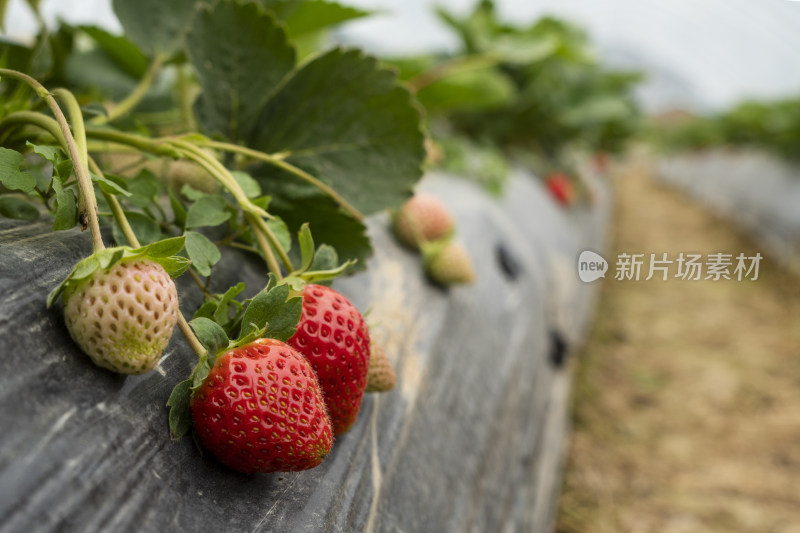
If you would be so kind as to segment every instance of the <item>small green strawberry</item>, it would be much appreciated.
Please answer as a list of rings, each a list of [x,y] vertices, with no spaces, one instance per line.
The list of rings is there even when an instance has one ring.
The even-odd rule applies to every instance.
[[[154,261],[140,258],[120,261],[108,270],[100,269],[78,283],[66,298],[64,314],[66,324],[71,336],[95,364],[113,371],[126,374],[142,374],[151,370],[158,362],[172,335],[179,311],[177,293],[174,283],[162,266]]]
[[[440,200],[431,194],[423,193],[417,193],[405,202],[394,218],[394,228],[397,238],[404,244],[417,250],[426,242],[439,240],[450,236],[454,230],[454,221],[448,210]]]
[[[388,358],[383,350],[374,340],[371,344],[371,352],[367,380],[367,384],[365,392],[384,392],[392,390],[396,384],[396,374]]]
[[[465,248],[459,243],[449,240],[431,243],[423,248],[424,263],[426,272],[433,281],[446,286],[456,284],[468,284],[474,281],[475,275],[471,260]]]

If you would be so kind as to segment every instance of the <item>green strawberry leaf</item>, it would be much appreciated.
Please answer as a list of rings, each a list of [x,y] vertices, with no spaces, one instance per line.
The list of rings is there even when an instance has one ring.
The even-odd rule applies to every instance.
[[[116,196],[122,196],[128,198],[134,196],[125,187],[127,180],[120,178],[113,179],[115,177],[108,175],[104,176],[100,176],[93,173],[90,173],[93,182],[95,182],[102,191],[108,194]]]
[[[281,248],[287,253],[291,250],[292,244],[292,239],[290,231],[285,222],[280,217],[276,216],[275,217],[266,221],[267,226],[271,229],[277,240]],[[273,250],[276,248],[272,245]]]
[[[324,282],[328,282],[342,275],[350,269],[356,263],[353,261],[349,261],[342,264],[337,267],[326,270],[310,270],[298,275],[298,277],[306,283],[329,284]]]
[[[241,333],[237,343],[250,336],[250,334],[263,328],[267,329],[260,336],[278,339],[285,342],[293,335],[301,316],[302,302],[300,298],[292,298],[287,301],[290,290],[286,284],[264,289],[253,298],[245,311],[242,321]]]
[[[355,260],[361,268],[365,267],[367,259],[372,255],[371,243],[366,232],[366,226],[343,212],[333,200],[310,185],[301,183],[281,171],[265,167],[258,167],[254,172],[254,176],[258,179],[266,193],[271,195],[270,213],[281,217],[291,232],[299,232],[303,224],[308,223],[316,243],[323,243],[333,247],[343,260]]]
[[[88,35],[103,50],[129,75],[138,79],[143,77],[148,67],[148,62],[147,58],[137,46],[124,36],[113,35],[101,28],[94,26],[79,26],[78,28]]]
[[[75,281],[84,279],[88,277],[101,267],[97,255],[93,254],[77,263],[72,272],[68,277]]]
[[[162,236],[161,230],[159,224],[149,216],[139,212],[131,211],[124,211],[126,217],[133,231],[140,243],[149,244],[161,240]],[[124,245],[129,244],[117,222],[115,220],[112,227],[112,234],[116,243],[120,245]]]
[[[245,288],[245,283],[241,282],[236,285],[228,289],[221,297],[216,308],[213,313],[213,319],[220,324],[226,324],[230,319],[229,307],[232,303],[240,308],[242,304],[233,299],[240,294]]]
[[[227,209],[227,203],[223,197],[216,195],[204,195],[192,204],[189,208],[186,215],[186,227],[189,229],[206,226],[217,226],[228,220],[231,216],[231,212]]]
[[[74,171],[74,167],[70,159],[66,159],[61,161],[56,164],[54,162],[53,172],[54,170],[54,175],[62,177],[66,180],[72,175]]]
[[[181,193],[184,197],[190,201],[196,201],[207,195],[207,194],[194,188],[187,184],[184,184],[181,189]]]
[[[146,246],[139,249],[146,255],[151,258],[161,258],[173,256],[180,252],[184,248],[186,237],[184,236],[179,236],[161,240]]]
[[[75,195],[71,188],[64,188],[63,183],[67,178],[63,178],[55,175],[52,181],[53,189],[55,193],[56,209],[52,229],[53,231],[66,230],[74,227],[77,222],[77,203]]]
[[[151,57],[174,55],[182,49],[184,36],[188,23],[195,8],[196,0],[113,0],[113,9],[125,31],[126,37],[140,48],[142,52]]]
[[[48,294],[46,306],[50,308],[58,298],[68,287],[74,281],[79,281],[88,277],[100,268],[100,263],[96,254],[92,254],[77,263],[65,279],[55,288]]]
[[[208,356],[203,356],[196,366],[191,377],[192,381],[192,385],[191,387],[193,391],[199,388],[205,380],[211,370],[212,362],[209,362]]]
[[[170,200],[170,205],[173,212],[175,222],[180,228],[184,228],[186,219],[186,210],[183,204],[173,190],[169,189],[168,193]]]
[[[107,248],[99,251],[94,254],[97,257],[100,269],[107,269],[115,264],[123,258],[127,250],[124,248],[120,247],[118,248]]]
[[[194,105],[198,120],[208,134],[220,135],[235,141],[247,138],[267,100],[278,84],[293,68],[295,61],[295,49],[288,43],[285,30],[272,15],[256,4],[236,1],[228,1],[201,8],[195,16],[187,36],[188,56],[197,73],[202,92]]]
[[[252,199],[252,203],[263,210],[267,211],[272,200],[271,196],[259,196],[256,198]]]
[[[192,425],[191,411],[190,406],[192,379],[188,379],[179,383],[174,387],[166,404],[170,408],[169,413],[169,426],[171,439],[175,441],[180,440],[190,429]]]
[[[16,197],[7,195],[0,195],[0,215],[9,218],[32,221],[38,219],[40,214],[37,208],[26,201]]]
[[[192,261],[192,265],[200,276],[210,276],[211,272],[211,267],[217,263],[221,258],[220,252],[216,245],[203,235],[197,232],[187,230],[185,247],[190,260]]]
[[[5,148],[0,148],[0,183],[9,190],[19,190],[26,193],[33,191],[36,186],[36,177],[31,173],[20,171],[19,167],[24,160],[24,156],[17,151]]]
[[[186,258],[179,256],[154,259],[154,261],[160,264],[171,278],[176,278],[185,272],[191,265],[191,261]]]
[[[410,196],[412,188],[421,176],[421,165],[425,156],[419,110],[409,92],[397,85],[393,72],[380,67],[375,59],[354,50],[335,49],[306,63],[288,77],[267,103],[247,144],[268,153],[287,152],[286,162],[305,169],[312,168],[312,174],[327,183],[364,214],[370,214],[399,205]]]
[[[318,247],[314,256],[313,262],[310,266],[310,270],[319,271],[330,270],[335,269],[339,265],[338,256],[335,249],[331,246],[324,244]]]
[[[144,169],[135,176],[135,177],[124,182],[129,193],[128,202],[140,208],[146,208],[152,205],[162,191],[161,181],[149,170]]]
[[[211,300],[202,304],[195,312],[192,319],[201,318],[199,317],[207,318],[213,320],[214,318],[214,313],[216,312],[218,305],[218,301]]]
[[[202,317],[191,320],[190,324],[198,339],[207,351],[211,365],[217,354],[228,347],[230,342],[228,337],[223,328],[218,324],[212,320]]]
[[[301,253],[301,265],[300,272],[306,271],[312,264],[314,257],[314,242],[308,223],[304,223],[301,227],[298,233],[298,241]]]
[[[261,188],[257,181],[248,174],[240,171],[232,171],[231,174],[245,193],[248,198],[258,198],[261,194]]]
[[[26,145],[32,149],[36,153],[42,156],[55,165],[61,163],[64,159],[64,153],[60,147],[48,145],[37,145],[27,140]]]
[[[261,4],[275,13],[278,18],[285,22],[289,32],[293,38],[337,25],[347,21],[368,16],[371,12],[351,7],[325,0],[259,0]]]
[[[511,104],[516,95],[516,88],[510,77],[497,69],[484,67],[480,69],[460,71],[424,87],[417,92],[417,98],[429,113],[451,113],[457,111],[470,111],[492,109]]]

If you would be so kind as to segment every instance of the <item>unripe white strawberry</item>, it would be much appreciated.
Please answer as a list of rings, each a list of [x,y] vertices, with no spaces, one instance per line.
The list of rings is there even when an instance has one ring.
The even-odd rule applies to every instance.
[[[86,354],[99,366],[124,374],[143,374],[152,369],[158,362],[171,337],[179,312],[176,288],[173,281],[161,265],[149,259],[138,258],[119,261],[108,270],[98,270],[83,280],[65,297],[64,314],[66,324],[71,336]]]
[[[452,216],[442,202],[434,196],[426,193],[416,193],[413,197],[406,201],[397,213],[394,220],[394,227],[396,235],[401,242],[416,249],[426,242],[439,240],[450,236],[454,229],[454,222]]]

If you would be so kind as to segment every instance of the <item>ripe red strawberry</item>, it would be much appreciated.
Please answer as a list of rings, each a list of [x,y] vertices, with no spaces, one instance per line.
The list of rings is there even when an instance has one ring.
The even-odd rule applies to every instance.
[[[442,285],[467,284],[474,282],[475,275],[471,260],[465,248],[459,243],[452,241],[436,242],[424,248],[425,264],[426,271],[432,280]]]
[[[394,221],[394,227],[396,235],[401,242],[415,249],[419,248],[422,243],[441,239],[453,234],[454,224],[452,217],[447,209],[439,199],[432,195],[424,193],[417,193],[405,202],[396,215]]]
[[[296,332],[288,342],[308,359],[317,375],[332,422],[335,436],[346,432],[355,422],[366,385],[370,356],[370,340],[368,328],[362,315],[354,305],[337,291],[325,286],[311,284],[304,287],[302,313]]]
[[[83,280],[65,297],[64,314],[66,324],[71,336],[84,352],[88,354],[95,364],[119,373],[132,374],[142,374],[152,369],[158,362],[172,335],[178,316],[178,305],[177,292],[173,281],[161,265],[148,259],[139,258],[134,260],[122,260],[107,270],[98,270]]]
[[[331,425],[319,385],[308,361],[287,344],[274,339],[259,339],[249,344],[229,350],[217,358],[207,377],[191,398],[190,403],[194,427],[203,445],[214,453],[219,460],[233,469],[245,473],[288,471],[296,471],[317,467],[330,451],[333,439]]]
[[[396,374],[388,358],[383,350],[376,343],[372,342],[367,381],[366,392],[385,392],[393,389],[396,384]]]
[[[546,183],[546,187],[554,198],[562,205],[567,206],[572,204],[575,199],[575,192],[573,182],[566,174],[559,172],[553,172],[547,176]]]

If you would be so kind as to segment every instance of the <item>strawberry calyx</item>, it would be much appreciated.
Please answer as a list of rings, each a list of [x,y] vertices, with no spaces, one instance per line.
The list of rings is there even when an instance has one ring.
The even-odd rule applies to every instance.
[[[183,249],[185,242],[185,236],[180,236],[152,243],[143,247],[135,248],[124,246],[99,250],[78,262],[64,280],[50,292],[47,298],[47,308],[50,308],[63,294],[65,302],[80,283],[100,270],[107,271],[120,262],[136,259],[148,259],[161,265],[172,278],[179,276],[189,268],[190,262],[187,258],[175,255]]]
[[[287,283],[279,282],[272,274],[266,287],[249,301],[242,317],[239,335],[236,339],[231,340],[223,327],[216,321],[204,316],[194,318],[189,324],[205,350],[198,354],[198,361],[187,380],[179,382],[174,388],[166,405],[170,407],[169,422],[172,440],[178,440],[192,428],[190,401],[194,391],[202,386],[217,358],[228,351],[245,346],[261,338],[270,338],[285,342],[294,334],[301,315],[302,299],[293,293]]]
[[[246,307],[238,320],[240,309],[235,314],[235,319],[230,318],[229,305],[244,288],[243,283],[233,287],[214,301],[207,301],[189,323],[204,350],[197,354],[198,360],[189,377],[175,385],[167,404],[170,409],[169,422],[172,439],[177,441],[190,430],[192,425],[190,401],[194,392],[202,386],[218,357],[231,350],[245,346],[261,338],[270,338],[285,342],[294,335],[302,313],[304,288],[309,284],[324,284],[346,272],[356,261],[347,261],[340,264],[335,249],[327,244],[315,246],[308,224],[304,224],[298,233],[298,239],[301,255],[301,266],[279,280],[275,274],[271,273],[266,287],[254,297],[246,301]],[[238,336],[232,341],[229,334],[238,328]]]
[[[299,296],[307,284],[324,284],[344,274],[358,262],[354,260],[349,260],[340,264],[338,260],[338,256],[334,248],[324,243],[316,248],[307,222],[300,229],[298,233],[298,239],[301,255],[301,266],[283,278],[280,282],[289,285],[292,291]]]

